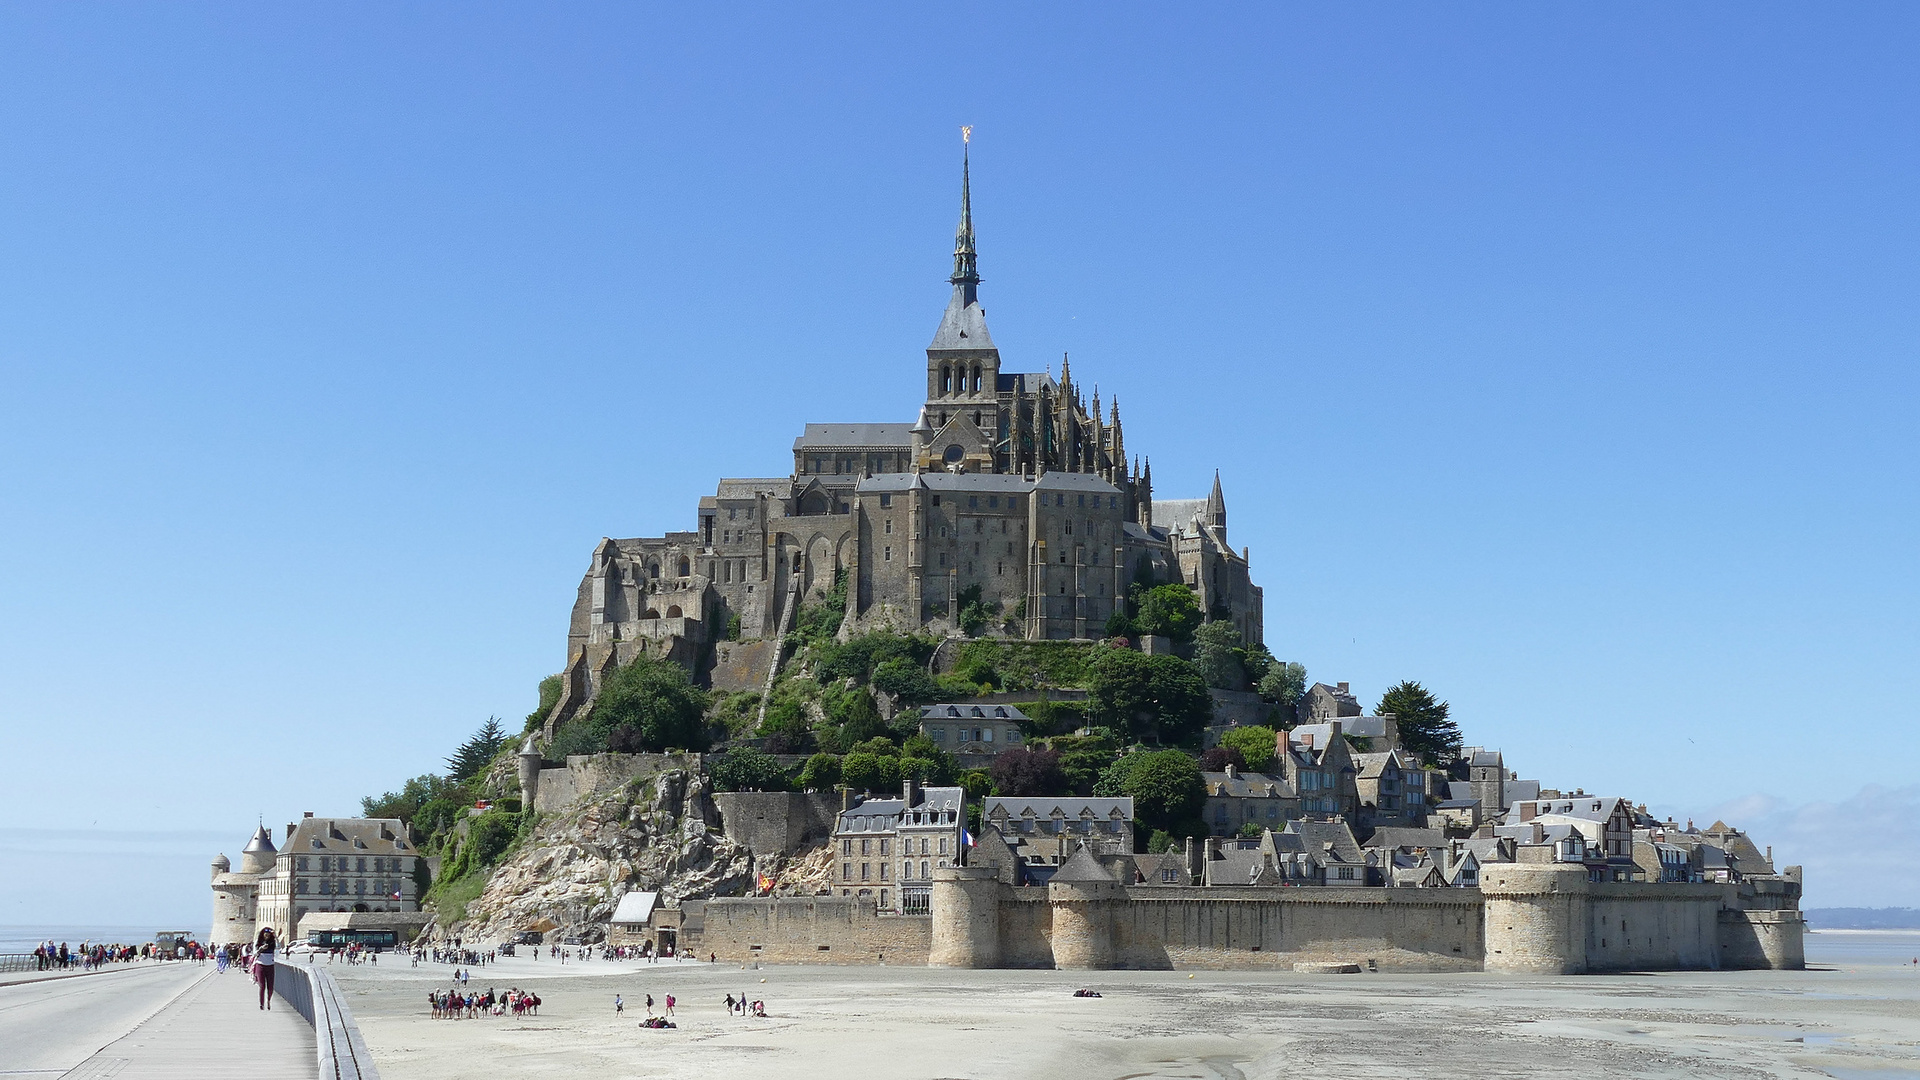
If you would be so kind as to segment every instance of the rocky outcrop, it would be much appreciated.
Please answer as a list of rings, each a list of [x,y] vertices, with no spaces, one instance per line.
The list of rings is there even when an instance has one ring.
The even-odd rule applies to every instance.
[[[617,902],[629,891],[656,891],[668,907],[685,900],[749,894],[759,873],[783,878],[788,858],[755,856],[746,846],[727,838],[706,775],[677,767],[634,779],[616,792],[586,797],[557,813],[541,815],[531,836],[493,870],[480,896],[467,905],[466,918],[455,924],[429,927],[432,936],[486,945],[509,939],[519,930],[546,929],[550,940],[577,936],[588,943],[602,940]],[[821,873],[811,864],[796,879],[810,882]]]

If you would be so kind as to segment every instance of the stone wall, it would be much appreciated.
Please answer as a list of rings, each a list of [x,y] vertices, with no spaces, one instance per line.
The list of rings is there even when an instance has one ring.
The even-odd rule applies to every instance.
[[[768,666],[771,662],[778,642],[771,640],[723,641],[715,644],[714,661],[709,678],[711,688],[716,691],[760,691],[765,683]]]
[[[838,796],[832,793],[742,792],[724,792],[713,795],[720,810],[725,833],[728,838],[751,849],[756,856],[788,855],[830,840],[840,803]]]
[[[544,814],[558,813],[580,799],[613,792],[634,779],[670,769],[700,772],[702,757],[697,754],[606,754],[568,756],[565,766],[546,766],[540,769],[533,804],[534,808]]]
[[[880,915],[871,900],[820,896],[799,898],[743,898],[685,902],[679,936],[681,951],[697,957],[715,956],[719,961],[827,964],[895,964],[924,967],[929,961],[932,930],[930,916]]]
[[[1659,969],[1717,969],[1722,967],[1718,920],[1727,887],[1703,884],[1604,884],[1590,884],[1587,899],[1586,959],[1588,972]]]
[[[1119,913],[1119,931],[1131,944],[1128,967],[1193,966],[1211,968],[1290,967],[1297,963],[1362,963],[1384,970],[1425,971],[1480,970],[1484,955],[1482,904],[1477,891],[1460,889],[1293,889],[1170,887],[1137,887]]]

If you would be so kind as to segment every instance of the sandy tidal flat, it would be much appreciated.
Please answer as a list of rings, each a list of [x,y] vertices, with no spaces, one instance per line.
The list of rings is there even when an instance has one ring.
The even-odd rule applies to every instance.
[[[1920,968],[1903,962],[1920,952],[1920,934],[1826,934],[1809,936],[1810,971],[1701,973],[1525,978],[1485,975],[1297,975],[1292,973],[959,971],[918,968],[762,967],[533,961],[522,958],[475,970],[469,987],[530,987],[544,999],[540,1017],[433,1020],[426,1009],[429,989],[449,986],[450,966],[400,963],[334,968],[386,1080],[467,1080],[481,1061],[488,1076],[672,1077],[687,1080],[834,1076],[836,1080],[1278,1078],[1306,1069],[1343,1078],[1470,1077],[1829,1077],[1838,1080],[1920,1080]],[[648,994],[679,998],[675,1030],[640,1029]],[[765,1020],[728,1015],[722,998],[743,993],[768,1003]],[[1079,986],[1101,991],[1098,999],[1072,997]],[[615,993],[627,1000],[625,1017],[613,1014]]]

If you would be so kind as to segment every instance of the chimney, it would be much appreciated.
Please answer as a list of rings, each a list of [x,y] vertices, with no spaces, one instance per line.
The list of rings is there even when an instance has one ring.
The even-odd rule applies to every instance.
[[[315,814],[311,811],[303,812],[303,818],[312,818]]]
[[[1520,818],[1522,822],[1530,821],[1536,816],[1537,808],[1537,804],[1532,802],[1524,802],[1519,804],[1520,814]]]
[[[840,789],[842,794],[841,805],[841,812],[846,812],[851,810],[854,806],[854,795],[850,786],[844,786]]]
[[[903,805],[905,809],[912,809],[917,803],[917,781],[911,778],[903,779],[902,787]]]
[[[1229,780],[1236,778],[1237,774],[1237,770],[1234,764],[1229,762],[1224,765],[1225,773]]]
[[[1537,822],[1533,823],[1533,832],[1532,836],[1533,842],[1537,844],[1544,841],[1544,826]]]
[[[1341,694],[1350,694],[1349,683],[1344,681],[1337,684],[1337,689]]]

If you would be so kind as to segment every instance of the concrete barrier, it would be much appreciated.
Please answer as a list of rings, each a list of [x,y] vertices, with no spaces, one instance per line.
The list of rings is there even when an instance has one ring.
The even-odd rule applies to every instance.
[[[314,1029],[317,1047],[317,1074],[321,1080],[379,1080],[379,1074],[335,980],[324,970],[283,961],[277,967],[274,992],[301,1015]]]

